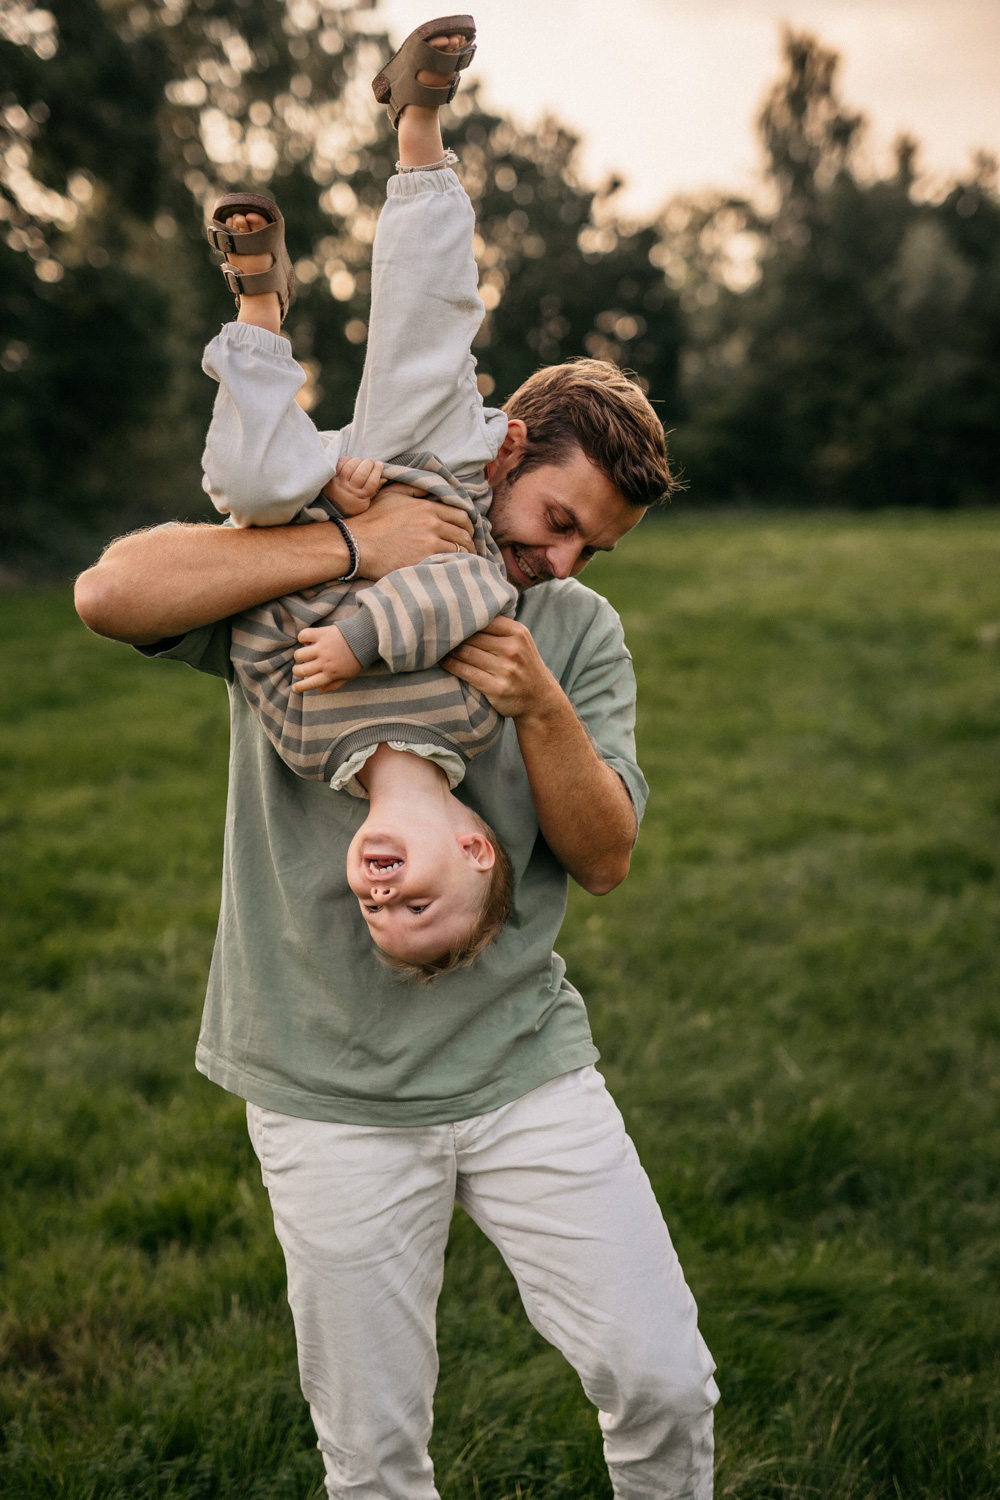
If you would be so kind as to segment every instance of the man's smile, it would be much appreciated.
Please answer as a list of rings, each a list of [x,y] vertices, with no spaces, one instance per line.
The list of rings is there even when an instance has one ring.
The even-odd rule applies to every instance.
[[[540,571],[529,563],[525,555],[517,545],[510,543],[507,550],[512,558],[515,566],[515,571],[521,575],[520,579],[515,576],[512,580],[515,584],[523,581],[523,586],[530,586],[541,581],[546,581],[550,575],[546,572]]]

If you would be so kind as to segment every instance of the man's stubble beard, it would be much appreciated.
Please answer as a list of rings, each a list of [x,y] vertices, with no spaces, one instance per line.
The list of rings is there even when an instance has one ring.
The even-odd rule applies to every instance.
[[[500,550],[514,546],[538,576],[531,582],[519,585],[514,579],[509,579],[521,594],[530,588],[551,580],[552,576],[538,561],[533,547],[519,544],[514,533],[514,523],[511,518],[514,484],[518,476],[516,469],[513,474],[502,479],[493,487],[493,496],[488,517],[493,539]]]

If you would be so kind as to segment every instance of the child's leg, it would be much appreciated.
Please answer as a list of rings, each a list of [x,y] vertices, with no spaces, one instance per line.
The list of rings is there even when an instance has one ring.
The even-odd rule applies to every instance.
[[[386,459],[420,449],[430,450],[455,473],[481,467],[494,458],[507,428],[504,419],[487,422],[476,384],[471,342],[484,317],[473,250],[474,214],[467,196],[451,169],[416,171],[390,179],[386,205],[380,218],[373,251],[371,310],[366,364],[351,426],[344,431],[344,452]],[[437,110],[409,104],[399,119],[400,162],[404,166],[418,167],[441,160],[443,149]],[[466,43],[463,37],[446,39],[451,51]],[[431,84],[433,75],[419,74],[418,81]]]
[[[403,110],[398,127],[400,162],[401,167],[419,167],[441,161],[445,154],[440,126],[440,110],[411,104]],[[281,331],[281,304],[276,291],[255,295],[241,294],[237,322],[267,329],[276,335]],[[274,261],[271,255],[237,255],[230,252],[226,257],[237,269],[248,275],[268,270]],[[269,220],[253,211],[231,215],[226,222],[233,233],[242,234],[265,228]],[[418,82],[434,87],[447,85],[453,75],[444,67],[440,75],[423,70],[417,75]],[[445,52],[461,50],[466,44],[464,36],[434,38],[429,44]]]
[[[294,359],[289,341],[266,328],[237,322],[227,324],[206,349],[202,367],[219,385],[203,457],[203,485],[216,508],[243,526],[287,525],[302,508],[314,500],[334,474],[341,449],[336,433],[321,434],[295,399],[306,378],[302,368]],[[243,307],[277,294],[264,294],[260,297],[241,297]]]
[[[292,355],[291,343],[280,335],[283,301],[287,304],[291,272],[283,241],[283,221],[274,201],[251,194],[235,194],[223,196],[215,206],[209,238],[238,273],[238,321],[227,324],[206,350],[202,369],[220,384],[203,457],[204,485],[216,507],[242,525],[276,525],[288,523],[331,479],[340,451],[338,434],[320,434],[296,400],[306,375]],[[255,254],[236,253],[237,235],[256,238]],[[277,280],[280,290],[251,291],[254,284],[274,287]]]

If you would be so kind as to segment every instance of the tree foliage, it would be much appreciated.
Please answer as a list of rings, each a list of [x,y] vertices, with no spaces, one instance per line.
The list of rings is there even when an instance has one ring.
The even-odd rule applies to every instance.
[[[865,122],[841,103],[836,92],[837,56],[809,36],[786,36],[785,71],[765,104],[760,121],[772,201],[767,211],[746,201],[715,199],[690,208],[664,235],[689,282],[685,393],[688,415],[680,441],[698,483],[708,493],[856,504],[950,504],[995,500],[1000,441],[1000,217],[995,164],[983,154],[943,198],[928,200],[917,194],[915,142],[899,140],[892,174],[872,180],[861,172],[858,150]],[[742,235],[756,246],[751,285],[735,285],[724,250]]]
[[[78,561],[110,530],[166,517],[205,513],[197,463],[214,387],[199,373],[200,348],[233,306],[200,233],[212,197],[239,184],[275,193],[284,209],[299,291],[286,328],[310,378],[303,398],[323,427],[346,421],[363,360],[374,228],[396,141],[368,86],[390,47],[370,16],[371,0],[72,0],[5,0],[0,12],[0,409],[8,499],[1,525],[8,556]],[[697,496],[947,504],[994,497],[1000,328],[1000,214],[994,165],[984,157],[943,199],[920,196],[914,142],[900,141],[893,173],[872,181],[858,166],[865,121],[837,96],[837,56],[808,36],[787,36],[784,68],[759,119],[769,170],[764,205],[720,194],[672,203],[654,224],[630,224],[617,209],[617,179],[595,189],[578,178],[575,138],[552,119],[528,133],[482,108],[475,88],[460,91],[446,123],[478,215],[477,254],[488,318],[476,343],[483,391],[499,403],[538,365],[589,352],[629,367],[657,403]]]
[[[200,511],[197,461],[213,388],[198,372],[200,348],[232,306],[201,237],[201,220],[214,195],[240,183],[277,194],[285,214],[299,290],[286,329],[310,377],[304,396],[321,426],[347,420],[363,362],[372,236],[395,153],[394,135],[370,98],[369,81],[389,52],[385,36],[365,28],[369,6],[296,0],[164,0],[128,6],[109,0],[54,0],[49,12],[21,3],[4,14],[0,44],[0,84],[6,169],[0,177],[0,207],[8,237],[0,250],[8,293],[0,306],[0,355],[8,478],[15,500],[3,522],[13,552],[71,557],[109,527]],[[466,89],[451,112],[451,131],[479,217],[478,253],[490,315],[478,341],[483,390],[502,400],[537,364],[589,351],[630,364],[654,398],[673,404],[680,342],[679,304],[648,257],[657,231],[619,225],[612,210],[616,182],[595,193],[577,181],[574,138],[552,121],[529,137],[481,109],[474,91]]]

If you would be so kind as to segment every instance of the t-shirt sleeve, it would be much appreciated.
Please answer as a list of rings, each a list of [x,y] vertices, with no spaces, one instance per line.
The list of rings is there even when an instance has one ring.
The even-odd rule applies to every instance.
[[[633,803],[638,821],[642,819],[649,790],[636,758],[635,736],[636,686],[631,656],[626,646],[621,622],[612,607],[603,601],[567,670],[562,685],[602,758],[620,776]]]
[[[181,636],[167,638],[135,647],[146,658],[182,661],[199,671],[220,677],[229,682],[233,680],[233,670],[230,658],[231,622],[227,619],[194,629]]]

